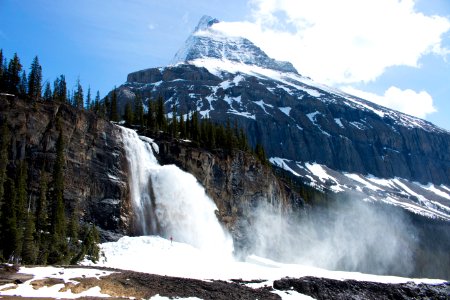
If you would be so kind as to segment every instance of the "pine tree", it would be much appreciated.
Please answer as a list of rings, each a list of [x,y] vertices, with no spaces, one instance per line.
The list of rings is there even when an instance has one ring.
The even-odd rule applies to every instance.
[[[97,89],[96,95],[94,101],[94,107],[93,109],[94,113],[101,117],[105,117],[104,112],[102,116],[101,113],[100,104],[101,106],[100,99],[100,94],[98,90]]]
[[[16,212],[15,208],[16,204],[16,190],[14,180],[8,177],[5,182],[4,197],[4,202],[2,205],[2,214],[0,219],[0,223],[2,229],[1,234],[0,244],[3,251],[3,258],[9,260],[14,256],[18,256],[19,251],[19,238],[17,232],[17,227]]]
[[[76,89],[73,94],[73,100],[74,106],[78,108],[79,109],[83,109],[84,107],[84,99],[83,90],[80,81],[79,77],[77,80],[76,87]]]
[[[167,121],[165,115],[164,101],[162,97],[160,95],[157,100],[156,113],[156,125],[157,129],[164,131],[167,129]]]
[[[137,93],[136,94],[134,101],[135,106],[134,109],[134,124],[140,126],[138,127],[143,127],[144,125],[144,109],[141,96]]]
[[[11,59],[8,66],[6,82],[7,88],[6,87],[7,92],[13,94],[17,95],[19,91],[19,85],[21,80],[20,75],[21,70],[22,72],[22,66],[19,59],[17,55],[17,53],[15,53],[13,59]]]
[[[36,211],[36,228],[38,232],[38,233],[42,231],[46,231],[48,227],[48,210],[47,193],[48,189],[47,178],[44,171],[44,168],[42,168],[39,186],[39,197],[37,202]]]
[[[53,171],[53,182],[52,205],[51,228],[50,226],[51,239],[48,260],[48,262],[52,264],[57,263],[62,263],[66,262],[67,249],[66,232],[66,221],[63,196],[64,190],[64,175],[63,171],[64,165],[64,139],[61,129],[59,135],[56,145],[56,158]]]
[[[0,92],[4,91],[4,85],[5,71],[5,67],[3,63],[3,52],[1,48],[0,51]]]
[[[40,98],[42,90],[42,68],[39,63],[38,57],[36,55],[32,63],[28,79],[28,94],[29,98],[33,101],[37,101]]]
[[[90,110],[92,105],[91,96],[91,89],[89,85],[87,94],[86,99],[86,109],[89,110]]]
[[[46,82],[46,83],[43,96],[44,101],[51,101],[52,99],[52,92],[51,87],[49,82]]]
[[[124,117],[125,123],[127,126],[131,126],[133,124],[134,120],[134,118],[132,106],[130,102],[127,102],[125,106],[125,113]]]
[[[16,184],[17,197],[16,206],[16,214],[18,226],[22,228],[25,224],[26,219],[27,203],[27,173],[28,169],[26,161],[22,160],[16,167],[16,175],[17,173]]]
[[[116,87],[115,87],[112,93],[111,101],[110,118],[111,121],[118,122],[119,120],[118,108],[117,97],[117,92]]]
[[[172,118],[171,129],[171,133],[172,137],[177,138],[178,136],[178,130],[177,113],[175,103],[172,108]]]
[[[2,125],[0,129],[0,218],[2,213],[1,208],[2,204],[4,201],[4,184],[7,178],[7,174],[6,174],[8,162],[8,149],[10,137],[9,129],[8,128],[6,119],[4,119]]]
[[[58,139],[56,145],[56,158],[53,171],[53,195],[51,229],[51,233],[61,238],[65,236],[65,220],[63,196],[64,188],[64,175],[63,171],[64,165],[64,140],[63,135],[61,130],[60,130]]]
[[[155,131],[156,127],[156,123],[154,102],[149,100],[148,104],[147,123],[147,127],[151,132]]]
[[[35,239],[36,230],[35,229],[34,218],[32,214],[28,213],[26,221],[26,225],[24,235],[21,255],[23,264],[30,265],[35,264],[37,256],[37,248],[36,244]]]
[[[186,139],[186,128],[183,114],[180,113],[179,129],[180,133],[180,138],[182,139]]]
[[[24,69],[21,74],[21,77],[20,82],[18,88],[18,94],[22,97],[26,97],[27,95],[27,89],[28,83],[26,73]]]

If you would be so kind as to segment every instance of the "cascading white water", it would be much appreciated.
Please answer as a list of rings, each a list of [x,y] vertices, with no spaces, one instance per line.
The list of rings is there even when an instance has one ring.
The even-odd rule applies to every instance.
[[[224,257],[231,256],[233,249],[232,239],[217,220],[215,213],[217,208],[213,202],[205,193],[204,189],[191,174],[185,172],[173,165],[160,166],[153,153],[150,139],[143,141],[134,130],[122,128],[122,134],[130,170],[129,184],[131,196],[135,212],[137,230],[144,235],[157,234],[171,236],[177,241],[188,243],[198,248],[211,251]]]

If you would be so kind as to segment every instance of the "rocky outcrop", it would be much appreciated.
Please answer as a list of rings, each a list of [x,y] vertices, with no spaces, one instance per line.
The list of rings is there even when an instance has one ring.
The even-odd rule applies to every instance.
[[[305,204],[302,198],[274,175],[271,168],[263,164],[253,155],[240,151],[236,151],[231,155],[227,155],[219,150],[212,152],[196,147],[192,143],[178,140],[157,139],[156,141],[159,146],[159,159],[162,164],[172,163],[195,176],[205,189],[206,193],[213,199],[218,208],[218,219],[231,231],[237,250],[241,250],[248,245],[248,230],[252,225],[258,206],[267,205],[287,215],[291,213],[300,213]]]
[[[120,128],[113,124],[97,117],[89,112],[79,111],[66,104],[60,104],[53,102],[39,102],[33,105],[28,104],[21,100],[0,98],[0,118],[2,122],[6,121],[11,135],[9,154],[10,166],[21,160],[28,161],[28,192],[30,196],[30,205],[35,205],[39,192],[39,182],[42,176],[46,176],[50,182],[56,154],[55,145],[61,128],[65,144],[64,186],[64,199],[66,203],[66,209],[70,215],[75,210],[80,216],[82,221],[95,224],[105,231],[120,233],[126,233],[131,213],[128,198],[127,163],[122,143]]]
[[[397,284],[390,284],[352,280],[336,280],[324,278],[308,277],[304,277],[299,279],[291,278],[285,278],[274,281],[273,287],[278,290],[283,290],[285,291],[294,290],[302,294],[307,295],[316,299],[343,299],[350,300],[365,299],[369,300],[398,299],[443,299],[441,300],[449,299],[450,291],[450,282],[439,284],[416,284],[412,282]]]

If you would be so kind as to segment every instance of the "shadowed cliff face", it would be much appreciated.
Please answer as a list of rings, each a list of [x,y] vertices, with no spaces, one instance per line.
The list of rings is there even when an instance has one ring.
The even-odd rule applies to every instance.
[[[43,173],[50,181],[56,154],[55,144],[61,127],[65,144],[64,189],[64,198],[66,205],[66,209],[70,214],[75,210],[80,213],[82,221],[94,223],[104,230],[119,233],[125,233],[128,227],[130,210],[128,198],[127,173],[126,161],[119,127],[96,117],[87,111],[80,112],[66,104],[38,102],[34,105],[30,105],[18,99],[8,100],[0,97],[0,115],[2,120],[6,119],[11,133],[10,162],[20,160],[26,160],[28,164],[28,191],[30,195],[31,205],[35,204],[39,194],[39,182]]]

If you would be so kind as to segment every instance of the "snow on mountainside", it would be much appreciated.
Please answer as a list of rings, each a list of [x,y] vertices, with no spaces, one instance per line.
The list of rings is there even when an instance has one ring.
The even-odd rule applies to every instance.
[[[272,164],[285,170],[298,177],[302,177],[307,184],[315,188],[323,191],[328,190],[335,193],[346,192],[351,192],[354,196],[369,202],[380,201],[392,205],[400,207],[423,216],[450,221],[450,187],[443,185],[435,185],[431,183],[424,185],[417,182],[411,182],[405,179],[399,178],[378,178],[372,175],[365,175],[343,172],[339,172],[322,165],[315,163],[306,163],[298,162],[276,157],[270,158]]]
[[[424,120],[386,108],[319,83],[299,74],[291,64],[272,60],[260,49],[245,38],[227,36],[215,29],[216,19],[204,16],[182,49],[176,54],[173,65],[161,68],[148,69],[128,74],[127,83],[120,87],[119,97],[123,103],[132,99],[134,94],[139,94],[147,101],[160,94],[166,99],[166,110],[171,112],[173,104],[184,115],[193,110],[199,111],[200,115],[222,123],[229,119],[236,120],[246,133],[251,145],[262,144],[268,156],[284,161],[284,165],[319,189],[328,187],[337,192],[344,191],[359,192],[364,199],[379,200],[400,206],[424,215],[449,220],[450,152],[450,132]],[[320,180],[310,180],[311,170],[305,167],[307,163],[326,166],[327,170],[341,175],[334,176],[336,184],[328,186]],[[390,179],[390,184],[374,190],[366,186],[359,180],[347,174],[358,174],[369,184],[369,177]],[[333,181],[322,178],[328,184]]]
[[[280,71],[298,73],[291,63],[277,61],[269,57],[259,48],[247,39],[239,37],[232,37],[226,36],[213,29],[213,25],[219,21],[208,16],[203,16],[193,33],[187,40],[183,48],[178,51],[173,60],[174,64],[200,59],[205,57],[244,63],[244,64],[253,65]]]

